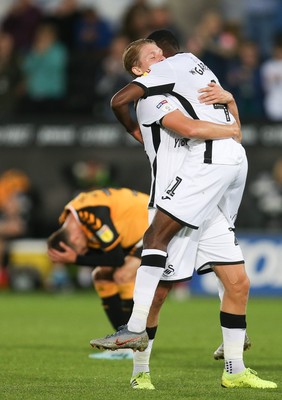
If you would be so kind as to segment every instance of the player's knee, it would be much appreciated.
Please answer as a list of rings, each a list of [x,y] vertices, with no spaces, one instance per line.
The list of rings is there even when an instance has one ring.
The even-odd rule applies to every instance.
[[[245,274],[238,276],[238,278],[236,282],[233,282],[231,286],[230,285],[231,291],[233,296],[237,296],[236,297],[246,301],[248,297],[250,286],[250,282],[248,276]]]
[[[110,269],[106,267],[97,267],[92,273],[92,280],[94,285],[95,283],[96,282],[106,280],[113,280],[113,272],[111,268]]]
[[[242,291],[248,296],[250,288],[250,281],[247,275],[245,274],[242,280]]]
[[[129,283],[127,282],[131,281],[130,277],[126,274],[124,274],[122,270],[117,269],[114,273],[113,275],[113,279],[115,283],[119,285]]]

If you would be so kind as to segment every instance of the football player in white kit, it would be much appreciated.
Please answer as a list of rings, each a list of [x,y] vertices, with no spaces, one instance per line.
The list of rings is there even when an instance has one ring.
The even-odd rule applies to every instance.
[[[219,206],[232,230],[243,192],[247,170],[247,164],[244,149],[232,139],[200,141],[192,139],[188,144],[187,156],[178,172],[174,176],[172,183],[162,195],[157,198],[157,207],[162,212],[157,212],[151,225],[144,237],[144,248],[141,266],[138,271],[135,289],[135,306],[127,327],[113,335],[111,345],[108,337],[107,347],[113,349],[122,346],[143,350],[146,346],[146,322],[155,289],[162,275],[166,264],[168,243],[183,226],[196,230],[210,218]],[[143,86],[153,86],[153,90],[147,90],[147,95],[155,95],[161,91],[173,94],[182,103],[174,106],[172,98],[164,98],[154,106],[165,114],[157,120],[165,127],[181,134],[183,112],[195,119],[199,118],[224,124],[230,124],[233,120],[226,107],[221,104],[203,107],[198,99],[198,92],[204,82],[198,78],[204,76],[206,84],[217,79],[207,67],[191,54],[180,54],[152,67],[150,73],[135,81]],[[242,355],[246,328],[246,306],[248,297],[249,283],[242,258],[220,261],[217,252],[209,254],[209,263],[222,282],[225,289],[221,307],[220,317],[224,341],[225,365],[221,383],[226,387],[277,388],[276,383],[260,380],[252,370],[245,368]],[[146,42],[143,48],[138,48],[139,54],[131,71],[136,75],[154,62],[160,61],[162,56],[155,44]],[[214,242],[214,249],[224,252],[225,244],[219,236]],[[97,338],[96,344],[106,344]],[[156,122],[149,119],[148,125]],[[188,94],[184,91],[188,86]],[[189,77],[185,80],[185,73]],[[231,268],[229,264],[234,264]]]

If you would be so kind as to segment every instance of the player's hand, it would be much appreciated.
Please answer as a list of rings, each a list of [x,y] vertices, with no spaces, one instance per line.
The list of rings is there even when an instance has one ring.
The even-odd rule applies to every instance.
[[[199,93],[203,93],[198,97],[199,102],[207,105],[211,105],[216,103],[225,104],[234,101],[233,97],[231,93],[225,90],[219,85],[215,83],[211,82],[212,83],[209,83],[207,87],[198,90]]]
[[[235,122],[231,125],[234,129],[234,133],[233,138],[236,142],[241,143],[242,139],[242,132],[240,128],[236,122]]]
[[[70,247],[65,244],[64,242],[60,242],[60,246],[62,247],[63,251],[59,251],[55,249],[51,248],[48,249],[48,255],[52,262],[57,263],[61,263],[66,264],[71,263],[75,263],[77,257],[77,253]]]

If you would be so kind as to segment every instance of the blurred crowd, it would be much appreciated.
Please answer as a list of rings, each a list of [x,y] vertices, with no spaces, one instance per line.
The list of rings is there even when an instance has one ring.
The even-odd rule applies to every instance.
[[[116,121],[109,105],[111,96],[132,80],[122,68],[122,55],[125,48],[131,41],[148,36],[153,30],[168,29],[173,32],[180,42],[182,51],[192,52],[216,73],[223,87],[232,92],[237,102],[243,123],[254,122],[270,123],[282,121],[282,0],[200,0],[196,2],[187,0],[114,0],[0,0],[0,123],[23,118],[42,118],[70,116],[92,118],[93,122],[111,123]],[[9,246],[11,241],[27,237],[45,238],[58,222],[44,219],[44,205],[37,190],[32,185],[31,178],[19,169],[12,168],[0,174],[0,287],[7,287],[7,267],[11,250]],[[246,189],[238,223],[239,228],[275,231],[281,231],[282,221],[282,159],[273,160],[272,168],[257,175]],[[107,185],[118,186],[115,167],[104,163],[91,160],[75,163],[66,169],[64,177],[72,192]],[[59,285],[67,278],[61,268],[55,277]],[[19,276],[19,285],[26,285],[25,281]],[[198,19],[193,11],[198,4]],[[176,4],[181,12],[175,12]]]
[[[169,29],[176,35],[181,44],[182,50],[192,52],[201,58],[217,75],[222,85],[233,93],[238,103],[242,121],[282,121],[282,109],[280,105],[282,101],[282,0],[237,0],[235,8],[234,2],[226,0],[206,2],[207,6],[196,22],[191,23],[191,29],[183,30],[173,11],[173,2],[162,0],[121,0],[117,1],[63,0],[1,0],[0,11],[0,120],[5,120],[15,116],[41,114],[76,114],[93,117],[98,122],[111,122],[115,120],[108,103],[113,94],[132,79],[123,71],[121,58],[124,48],[132,41],[146,36],[156,29]],[[183,17],[189,21],[189,1],[185,2],[188,12]],[[217,5],[209,9],[210,4]]]

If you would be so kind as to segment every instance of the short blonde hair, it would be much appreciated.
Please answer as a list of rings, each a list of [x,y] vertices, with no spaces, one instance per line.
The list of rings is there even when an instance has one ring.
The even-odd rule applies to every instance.
[[[124,69],[128,72],[134,77],[135,77],[135,75],[132,71],[132,67],[137,66],[139,66],[140,61],[139,59],[139,55],[140,51],[144,45],[149,44],[155,44],[154,40],[148,39],[139,39],[133,42],[132,42],[125,48],[122,59],[123,61],[123,65]]]

